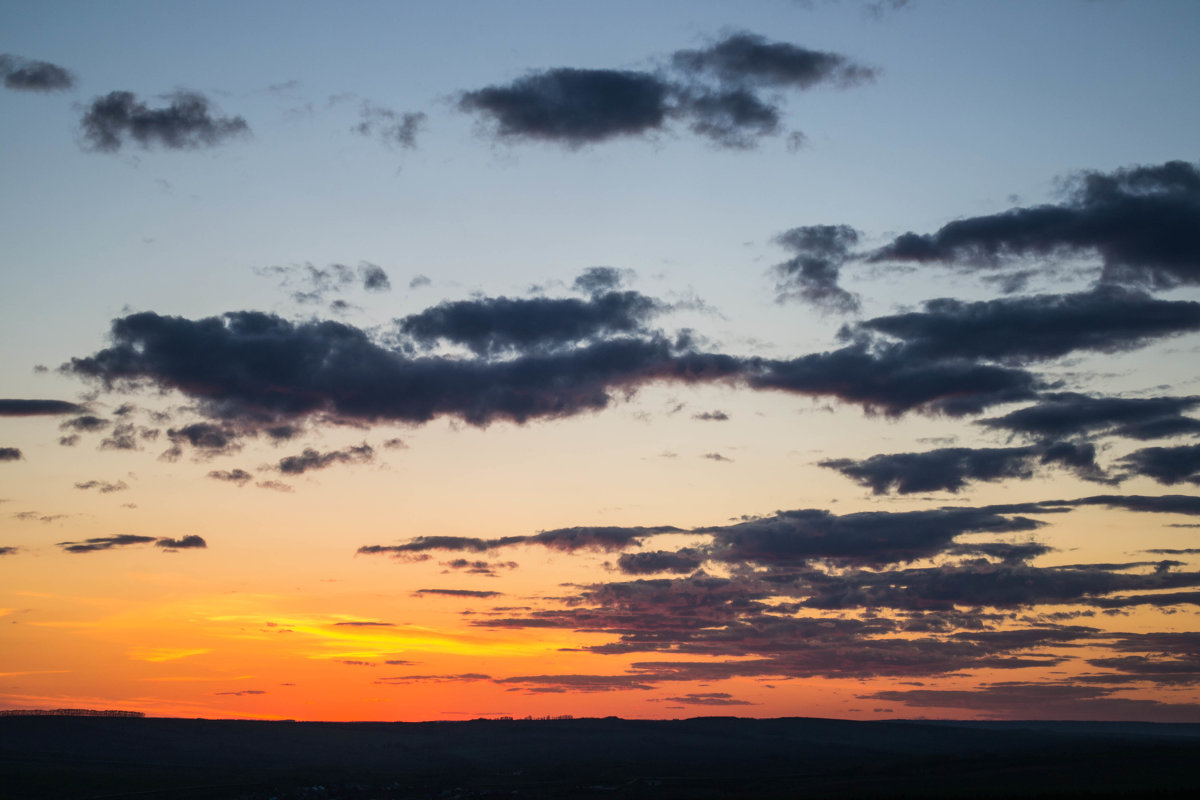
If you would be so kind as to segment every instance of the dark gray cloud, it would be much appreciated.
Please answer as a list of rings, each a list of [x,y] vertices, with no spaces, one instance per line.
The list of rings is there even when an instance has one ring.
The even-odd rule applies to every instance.
[[[914,358],[899,347],[872,349],[857,343],[837,350],[803,356],[789,360],[762,361],[760,369],[748,379],[751,386],[762,389],[775,389],[813,396],[829,396],[863,406],[866,410],[896,416],[912,411],[953,416],[975,414],[991,405],[1033,398],[1040,382],[1032,373],[1019,369],[977,363],[969,360],[926,360]]]
[[[777,300],[798,299],[827,310],[841,312],[857,311],[860,305],[858,298],[838,285],[841,267],[851,258],[851,250],[859,241],[860,233],[847,225],[821,225],[794,228],[778,236],[775,241],[794,253],[793,257],[773,267],[772,271],[777,279]]]
[[[1012,209],[998,214],[957,219],[932,234],[905,233],[871,255],[870,260],[880,262],[944,263],[982,269],[1004,268],[1015,260],[1099,255],[1103,263],[1102,279],[1106,282],[1163,287],[1200,284],[1200,169],[1191,163],[1172,161],[1159,165],[1137,166],[1106,173],[1086,172],[1076,177],[1062,203]]]
[[[412,593],[415,595],[434,595],[458,597],[471,598],[487,598],[501,596],[502,593],[494,591],[449,589],[419,589]]]
[[[22,452],[19,448],[13,447],[0,447],[0,462],[21,460],[23,457]]]
[[[167,436],[173,446],[164,453],[164,457],[171,459],[178,458],[182,453],[183,445],[189,445],[197,451],[198,457],[205,458],[233,454],[242,448],[239,433],[231,427],[205,422],[197,422],[175,429],[167,429]]]
[[[1171,485],[1184,482],[1200,486],[1200,445],[1182,445],[1171,447],[1153,447],[1140,449],[1120,459],[1120,465],[1133,474],[1151,478],[1160,483]]]
[[[231,470],[213,470],[208,473],[208,477],[213,479],[236,484],[240,487],[254,478],[250,473],[239,468]]]
[[[713,76],[722,84],[772,88],[788,88],[807,89],[819,84],[830,84],[846,87],[873,80],[877,74],[876,70],[862,66],[839,54],[811,50],[784,42],[771,42],[755,34],[740,32],[728,36],[703,49],[677,51],[672,57],[673,66],[686,73]]]
[[[359,265],[358,271],[364,290],[374,292],[381,292],[390,291],[391,287],[390,280],[385,270],[378,265],[368,262],[364,262]]]
[[[1093,397],[1076,393],[1046,393],[1034,405],[1019,409],[1000,417],[977,420],[978,425],[1038,439],[1055,441],[1078,436],[1113,435],[1142,439],[1200,433],[1200,422],[1181,413],[1200,406],[1200,396],[1136,398]]]
[[[172,551],[183,549],[203,549],[207,548],[207,543],[200,535],[186,535],[178,539],[165,538],[160,538],[155,541],[155,546],[163,549]]]
[[[130,487],[123,481],[119,481],[114,482],[95,480],[88,480],[87,482],[75,482],[75,488],[82,490],[88,490],[95,489],[101,493],[104,494],[127,490]]]
[[[443,342],[465,345],[478,355],[494,355],[517,350],[553,350],[581,342],[619,334],[645,332],[645,323],[653,316],[667,309],[653,298],[631,291],[594,293],[588,299],[568,298],[556,299],[543,297],[516,299],[501,297],[443,303],[397,321],[397,330],[423,348]]]
[[[661,129],[667,120],[672,86],[664,80],[645,72],[593,69],[557,68],[527,75],[506,86],[493,86],[463,93],[459,101],[462,110],[481,114],[495,124],[495,134],[502,138],[531,138],[579,146],[621,136],[636,136]]]
[[[1140,291],[1113,286],[1101,286],[1091,291],[1071,294],[1029,296],[969,302],[945,298],[925,302],[923,310],[880,317],[862,322],[858,328],[902,339],[906,353],[918,358],[978,358],[1013,363],[1027,363],[1060,357],[1079,350],[1108,353],[1131,350],[1159,338],[1200,330],[1200,302],[1157,300]]]
[[[207,98],[198,92],[182,91],[169,95],[169,106],[152,108],[137,99],[132,92],[114,91],[103,97],[94,98],[81,119],[81,127],[88,149],[103,152],[118,152],[130,139],[145,149],[157,145],[173,151],[215,146],[229,139],[249,133],[250,129],[244,118],[215,116]]]
[[[305,448],[301,454],[283,458],[279,462],[278,468],[283,474],[298,475],[309,471],[323,469],[338,463],[366,463],[374,460],[374,449],[365,443],[358,446],[349,446],[341,450],[320,452],[312,448]]]
[[[664,702],[675,702],[687,705],[718,706],[735,706],[756,705],[751,702],[734,698],[731,694],[722,692],[709,692],[707,693],[692,693],[682,696],[668,697],[663,699]]]
[[[90,433],[102,430],[112,425],[111,421],[92,415],[82,415],[65,421],[60,424],[59,428],[62,430],[69,430],[77,432],[85,432]]]
[[[3,77],[5,87],[11,90],[45,92],[66,90],[72,88],[75,82],[74,75],[66,69],[48,62],[33,60],[9,54],[0,54],[0,73]]]
[[[438,550],[469,552],[480,552],[517,545],[536,545],[562,552],[575,552],[579,550],[614,552],[640,545],[646,538],[664,533],[679,532],[678,528],[669,526],[647,527],[580,526],[569,528],[547,530],[531,535],[508,536],[490,539],[450,536],[418,536],[401,545],[383,546],[376,545],[360,547],[357,552],[363,554],[400,554]]]
[[[153,543],[165,551],[176,551],[182,549],[203,549],[207,547],[205,540],[197,535],[189,535],[176,539],[126,534],[91,538],[78,542],[60,542],[56,545],[70,553],[84,553],[97,552],[126,546]]]
[[[752,148],[761,137],[779,133],[782,112],[777,95],[784,90],[803,90],[822,83],[844,88],[873,79],[875,72],[840,55],[807,50],[787,43],[775,43],[749,33],[735,33],[703,49],[676,51],[666,68],[654,72],[625,70],[558,68],[532,72],[503,87],[499,85],[462,93],[459,99],[460,110],[478,114],[492,125],[493,134],[502,139],[534,139],[577,147],[623,136],[637,137],[666,130],[675,121],[682,121],[695,133],[723,147]]]
[[[398,112],[392,109],[375,105],[369,102],[363,102],[360,112],[360,122],[352,128],[353,132],[370,137],[377,137],[387,145],[396,145],[408,149],[415,149],[417,136],[427,120],[427,115],[421,112]]]
[[[40,399],[13,399],[5,398],[0,400],[0,417],[16,417],[46,415],[77,414],[84,412],[85,407],[67,401]]]
[[[658,551],[621,554],[616,565],[622,573],[638,575],[667,572],[679,574],[691,573],[700,567],[707,558],[701,550],[686,548],[679,551]]]
[[[14,555],[19,552],[19,548],[14,546],[0,546],[0,556]]]
[[[1095,445],[1060,442],[1054,445],[1001,448],[943,448],[925,452],[881,454],[860,460],[842,458],[819,461],[820,466],[836,470],[879,495],[893,491],[903,494],[943,490],[956,493],[972,482],[1012,479],[1026,480],[1032,478],[1038,465],[1055,464],[1071,468],[1079,477],[1099,482],[1113,482],[1095,462]]]
[[[105,537],[98,537],[86,539],[80,542],[60,542],[56,544],[68,553],[83,553],[96,552],[124,546],[149,543],[157,541],[155,537],[125,534]]]
[[[727,421],[731,418],[724,411],[718,410],[710,412],[705,412],[694,414],[692,418],[703,421]]]
[[[600,295],[617,290],[626,278],[631,278],[635,274],[633,270],[602,266],[588,267],[573,281],[572,289],[588,295]]]

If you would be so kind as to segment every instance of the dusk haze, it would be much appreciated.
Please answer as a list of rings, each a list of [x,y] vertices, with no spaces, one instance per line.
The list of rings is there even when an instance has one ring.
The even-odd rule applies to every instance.
[[[123,713],[104,725],[166,721],[429,722],[617,717],[619,722],[708,718],[1200,723],[1200,4],[1190,0],[756,0],[351,2],[0,1],[0,715],[67,709]]]

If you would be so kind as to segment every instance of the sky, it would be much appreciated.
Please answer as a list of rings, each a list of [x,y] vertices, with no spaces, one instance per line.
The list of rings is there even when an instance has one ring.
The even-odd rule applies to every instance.
[[[422,720],[509,716],[944,718],[1200,721],[1200,165],[1197,160],[1200,6],[1188,0],[621,2],[0,2],[0,265],[0,709],[93,708],[182,717],[329,720]]]

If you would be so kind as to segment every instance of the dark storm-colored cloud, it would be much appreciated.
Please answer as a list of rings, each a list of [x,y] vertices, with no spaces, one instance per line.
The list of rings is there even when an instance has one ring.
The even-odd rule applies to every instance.
[[[187,535],[178,539],[166,538],[160,538],[155,542],[155,546],[167,550],[194,549],[207,549],[207,543],[200,535]]]
[[[533,139],[577,147],[624,136],[637,137],[664,131],[675,121],[681,121],[695,133],[722,147],[743,149],[753,147],[761,137],[778,133],[782,114],[778,94],[784,90],[803,90],[822,83],[844,88],[870,80],[875,73],[841,55],[808,50],[788,43],[777,43],[749,33],[735,33],[703,49],[676,51],[667,67],[654,72],[629,70],[558,68],[532,72],[506,85],[491,86],[459,95],[459,109],[482,116],[500,139]]]
[[[487,598],[501,596],[502,593],[494,591],[449,589],[419,589],[412,593],[417,596],[424,595],[433,595],[457,597],[472,598]]]
[[[184,150],[215,146],[231,138],[249,133],[249,127],[244,118],[215,116],[207,98],[198,92],[180,91],[168,96],[169,106],[153,108],[140,101],[131,92],[115,91],[103,97],[94,98],[81,119],[81,127],[88,149],[103,152],[118,152],[130,139],[145,149],[156,145],[173,150]]]
[[[1111,696],[1115,689],[1064,683],[1041,683],[1007,682],[990,684],[980,689],[964,690],[913,689],[905,690],[887,690],[861,695],[861,698],[900,702],[914,708],[951,708],[968,710],[994,717],[1005,717],[1015,719],[1077,719],[1103,721],[1119,720],[1140,721],[1147,719],[1193,722],[1200,711],[1200,706],[1186,703],[1175,703]]]
[[[238,432],[227,426],[204,422],[190,424],[180,428],[167,430],[167,436],[174,446],[165,454],[168,458],[177,457],[182,454],[182,446],[186,444],[195,449],[202,458],[232,454],[240,450],[242,446]]]
[[[620,571],[627,574],[652,574],[664,572],[683,574],[693,572],[701,566],[706,559],[700,551],[686,548],[679,551],[658,551],[621,554],[616,565]]]
[[[1133,398],[1095,397],[1074,393],[1046,393],[1034,405],[1019,409],[1000,417],[983,419],[976,422],[985,427],[1039,439],[1057,441],[1074,436],[1115,435],[1141,439],[1184,434],[1190,432],[1200,433],[1200,422],[1181,413],[1200,406],[1200,396]]]
[[[397,321],[397,331],[426,349],[442,342],[464,345],[480,356],[522,350],[552,350],[580,342],[623,333],[643,332],[646,321],[666,309],[662,304],[644,295],[631,291],[595,293],[587,299],[570,298],[556,299],[542,297],[521,299],[502,297],[443,303]]]
[[[764,361],[761,368],[747,379],[753,388],[774,389],[812,396],[828,396],[863,406],[866,410],[896,416],[912,411],[953,416],[974,414],[992,405],[1033,398],[1040,382],[1033,374],[1019,369],[977,363],[969,360],[926,360],[914,358],[899,347],[872,350],[862,344],[854,344],[837,350],[803,356],[789,360]]]
[[[617,290],[622,284],[625,279],[635,275],[634,270],[602,266],[585,268],[573,281],[572,288],[576,291],[592,296],[601,295]]]
[[[95,489],[102,494],[110,493],[127,490],[130,487],[123,481],[119,481],[114,482],[95,480],[89,480],[85,482],[77,482],[74,484],[76,489],[85,490]]]
[[[677,51],[672,57],[673,64],[684,73],[711,75],[723,84],[742,85],[769,88],[790,88],[807,89],[822,83],[850,86],[873,80],[877,71],[862,66],[839,54],[810,50],[784,42],[771,42],[760,36],[743,32],[728,36],[704,49]]]
[[[901,339],[910,356],[924,358],[978,358],[1013,363],[1027,363],[1055,358],[1080,350],[1109,353],[1130,350],[1159,338],[1200,330],[1200,302],[1158,300],[1140,291],[1113,286],[1102,286],[1087,292],[1056,295],[1040,295],[967,302],[944,298],[924,302],[922,311],[879,317],[861,323],[859,328]]]
[[[851,312],[859,309],[859,299],[838,285],[840,269],[851,258],[851,250],[859,241],[860,233],[847,225],[819,225],[793,228],[777,237],[775,241],[794,253],[793,257],[773,267],[772,271],[777,279],[776,291],[778,300],[798,299],[829,311]]]
[[[943,490],[956,493],[972,482],[1012,479],[1026,480],[1034,477],[1036,465],[1057,464],[1073,469],[1079,477],[1100,482],[1111,482],[1096,463],[1094,445],[1060,442],[1055,445],[1002,448],[943,448],[925,452],[878,454],[862,460],[842,458],[819,461],[819,466],[834,469],[877,494],[886,494],[892,491],[902,494]]]
[[[640,135],[661,129],[668,118],[671,84],[649,73],[616,70],[558,68],[526,75],[507,86],[493,86],[463,93],[458,103],[462,110],[481,114],[495,124],[495,134],[502,138],[531,138],[579,146],[619,136]]]
[[[1156,165],[1130,167],[1109,173],[1086,172],[1074,179],[1068,196],[1058,204],[1012,209],[998,214],[957,219],[932,234],[905,233],[870,256],[870,260],[885,262],[949,263],[983,269],[999,268],[1019,259],[1098,255],[1103,263],[1102,281],[1163,288],[1200,282],[1200,169],[1186,162],[1174,161]]]
[[[236,484],[241,487],[246,483],[252,480],[253,476],[248,472],[239,468],[231,470],[213,470],[208,473],[208,477],[213,479]]]
[[[1137,450],[1121,459],[1119,463],[1131,473],[1151,478],[1160,483],[1171,485],[1184,482],[1200,486],[1200,445],[1183,445],[1172,447],[1153,447]]]
[[[362,423],[388,421],[423,422],[448,414],[480,426],[502,419],[516,422],[564,416],[606,407],[612,401],[611,390],[632,388],[651,380],[704,381],[732,378],[747,367],[734,357],[675,351],[672,343],[660,337],[608,339],[562,352],[530,354],[516,359],[496,362],[475,359],[411,358],[377,344],[362,330],[333,321],[292,322],[260,312],[239,312],[195,321],[143,312],[113,322],[113,346],[90,357],[74,359],[63,369],[114,388],[146,383],[184,391],[211,417],[262,426],[315,414]]]
[[[1102,506],[1151,513],[1164,513],[1200,516],[1200,496],[1180,495],[1147,496],[1143,495],[1100,495],[1063,501],[1049,501],[1039,504],[1048,509],[1054,506]]]
[[[986,509],[945,507],[938,509],[903,512],[861,512],[839,515],[820,509],[806,509],[778,512],[772,516],[715,528],[697,528],[694,532],[713,535],[712,558],[726,562],[771,565],[801,564],[818,559],[844,564],[874,566],[929,557],[943,550],[957,536],[968,533],[1009,533],[1034,531],[1043,524],[1031,518],[1000,513]]]
[[[358,446],[351,446],[335,451],[320,452],[311,448],[305,448],[301,454],[283,458],[279,462],[278,469],[285,474],[297,475],[314,470],[324,469],[337,463],[366,463],[374,460],[374,449],[365,443]]]
[[[21,460],[23,457],[22,452],[19,448],[13,447],[0,447],[0,462]]]
[[[360,122],[352,128],[353,132],[370,137],[376,136],[386,144],[400,146],[407,149],[415,149],[417,135],[426,122],[427,115],[421,112],[399,112],[364,101],[360,113]]]
[[[79,414],[85,411],[84,407],[77,404],[65,401],[42,399],[18,399],[2,398],[0,402],[0,417],[16,417],[46,415]]]
[[[58,542],[58,546],[70,553],[83,553],[96,552],[124,546],[149,543],[157,541],[154,537],[126,534],[91,538],[78,542]]]
[[[3,77],[5,87],[11,90],[45,92],[66,90],[72,88],[75,82],[74,75],[66,69],[48,62],[33,60],[9,54],[0,54],[0,73]]]

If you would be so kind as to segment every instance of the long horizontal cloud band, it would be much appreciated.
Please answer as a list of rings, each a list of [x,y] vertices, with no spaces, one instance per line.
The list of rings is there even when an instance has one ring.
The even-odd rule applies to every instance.
[[[198,401],[208,415],[254,427],[316,413],[365,422],[396,421],[423,423],[441,415],[455,416],[474,424],[564,416],[608,406],[614,393],[657,381],[701,382],[736,381],[757,388],[837,398],[894,414],[918,409],[959,415],[976,412],[995,403],[1034,397],[1038,379],[1023,370],[961,361],[915,361],[892,349],[875,352],[859,345],[789,360],[773,360],[700,352],[660,334],[603,339],[568,348],[523,352],[511,359],[413,357],[380,344],[359,328],[333,321],[295,323],[270,314],[246,311],[194,320],[142,311],[113,321],[113,346],[64,365],[64,371],[112,385],[141,382],[178,390]]]

